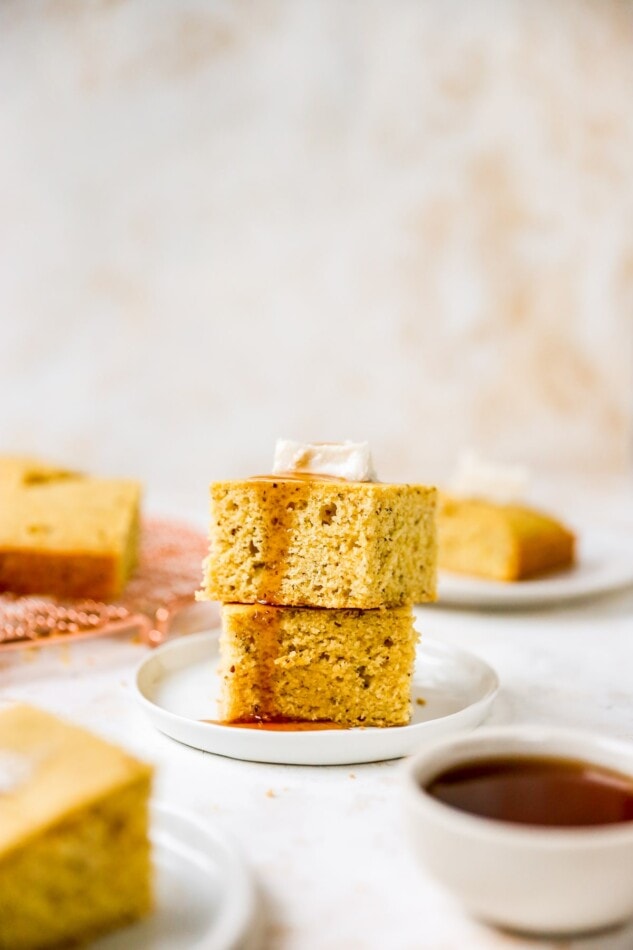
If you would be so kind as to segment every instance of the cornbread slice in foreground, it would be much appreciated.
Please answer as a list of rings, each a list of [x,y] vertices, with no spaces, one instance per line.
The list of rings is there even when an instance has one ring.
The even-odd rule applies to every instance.
[[[446,570],[503,581],[516,581],[572,565],[575,557],[575,538],[572,532],[556,520],[538,511],[518,505],[503,505],[481,500],[456,498],[441,494],[438,507],[439,566]]]
[[[296,606],[377,608],[436,599],[436,489],[417,485],[352,482],[317,476],[284,475],[211,484],[210,554],[206,562],[203,597],[225,602],[282,604]]]
[[[134,481],[92,478],[27,459],[0,459],[0,590],[102,600],[112,599],[120,594],[136,563],[139,529],[140,485]]]
[[[152,768],[86,732],[32,707],[17,705],[0,710],[0,949],[11,950],[64,946],[89,939],[148,913],[152,904],[147,808]]]
[[[222,607],[221,667],[222,687],[220,717],[226,721],[248,721],[281,719],[336,722],[343,725],[385,726],[406,724],[410,718],[410,688],[417,637],[410,607],[370,610],[304,608],[233,604]]]

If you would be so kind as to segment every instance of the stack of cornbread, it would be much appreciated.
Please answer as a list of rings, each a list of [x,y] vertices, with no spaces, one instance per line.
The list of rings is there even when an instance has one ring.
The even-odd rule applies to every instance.
[[[412,603],[434,600],[436,584],[435,489],[416,485],[383,484],[375,481],[367,444],[304,444],[279,441],[272,475],[211,484],[210,552],[205,564],[203,598],[222,601],[221,669],[222,685],[220,717],[224,722],[245,723],[298,721],[373,726],[402,725],[410,719],[410,687],[417,635],[413,627]]]

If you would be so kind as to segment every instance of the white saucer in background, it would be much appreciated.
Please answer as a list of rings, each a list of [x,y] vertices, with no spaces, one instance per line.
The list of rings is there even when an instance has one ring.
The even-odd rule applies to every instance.
[[[438,606],[490,608],[527,608],[566,603],[615,592],[633,585],[633,537],[604,532],[587,532],[580,535],[577,564],[570,569],[542,577],[515,582],[499,582],[440,571],[438,587]]]
[[[423,638],[419,646],[412,686],[413,718],[408,726],[384,728],[363,728],[284,732],[232,727],[203,721],[217,719],[217,700],[219,681],[217,674],[219,632],[187,636],[167,643],[148,655],[138,669],[136,680],[137,697],[155,727],[176,740],[202,750],[244,760],[284,764],[317,765],[350,764],[399,758],[437,737],[478,725],[488,713],[498,688],[497,675],[482,659],[449,645]]]
[[[182,950],[240,950],[251,945],[257,907],[256,890],[248,868],[233,842],[210,823],[160,803],[152,803],[150,834],[156,883],[156,909],[146,919],[101,938],[90,946],[97,950]]]

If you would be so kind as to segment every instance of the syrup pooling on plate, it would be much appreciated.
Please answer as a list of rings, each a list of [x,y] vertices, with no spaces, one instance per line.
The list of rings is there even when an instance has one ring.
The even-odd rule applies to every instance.
[[[345,728],[343,725],[330,721],[318,720],[314,721],[285,719],[283,716],[270,719],[263,719],[239,720],[226,722],[217,720],[201,720],[210,724],[232,727],[252,729],[264,731],[285,732],[301,732],[312,731],[341,730]]]
[[[581,760],[546,757],[516,756],[483,759],[454,766],[441,773],[425,786],[430,795],[447,805],[480,817],[524,825],[573,828],[633,822],[633,777]]]

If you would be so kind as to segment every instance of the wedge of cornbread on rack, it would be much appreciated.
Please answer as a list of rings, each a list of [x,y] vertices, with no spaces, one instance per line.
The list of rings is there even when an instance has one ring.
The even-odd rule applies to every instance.
[[[0,589],[22,594],[46,594],[71,598],[113,599],[120,594],[137,561],[139,530],[140,484],[132,480],[95,478],[26,458],[0,458]]]
[[[410,717],[410,686],[417,639],[411,607],[369,610],[283,607],[258,605],[224,605],[222,609],[223,640],[221,669],[222,687],[220,717],[227,721],[325,721],[347,726],[389,726],[406,724]]]
[[[436,489],[419,485],[353,481],[294,472],[211,484],[210,553],[205,567],[204,596],[225,602],[256,603],[334,608],[355,607],[366,609],[435,600],[436,593]]]
[[[0,949],[5,950],[26,950],[82,944],[104,933],[148,914],[152,906],[151,856],[148,835],[148,800],[153,770],[113,745],[34,707],[15,705],[0,710]]]

